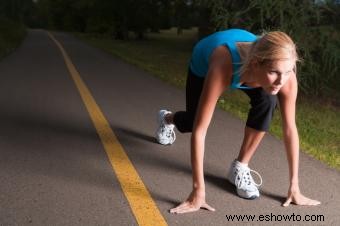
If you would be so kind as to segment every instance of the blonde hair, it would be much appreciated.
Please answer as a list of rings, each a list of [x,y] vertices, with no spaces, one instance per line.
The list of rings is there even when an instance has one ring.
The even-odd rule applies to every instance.
[[[300,61],[296,49],[296,45],[292,40],[286,33],[279,31],[273,31],[265,34],[258,38],[252,45],[249,52],[240,69],[240,75],[244,74],[250,67],[251,63],[255,60],[261,65],[267,64],[277,60],[293,59],[296,61]]]

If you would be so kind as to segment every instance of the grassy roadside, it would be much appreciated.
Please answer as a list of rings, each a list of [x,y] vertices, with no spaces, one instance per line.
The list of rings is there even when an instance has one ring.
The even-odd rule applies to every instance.
[[[0,18],[0,59],[12,52],[21,42],[24,38],[26,34],[26,29],[24,25],[17,22],[14,22],[5,18]]]
[[[185,30],[182,36],[177,36],[174,30],[163,31],[159,34],[148,34],[148,40],[138,41],[123,41],[113,40],[104,36],[97,36],[81,34],[77,34],[78,37],[93,45],[121,58],[126,61],[137,66],[170,83],[179,87],[184,87],[186,77],[187,65],[195,39],[196,30]],[[340,169],[340,124],[339,109],[335,109],[329,106],[316,103],[312,100],[304,99],[299,99],[297,107],[297,121],[299,132],[301,149],[306,153],[334,168]],[[247,98],[242,92],[228,91],[219,99],[219,107],[244,120],[246,119],[249,106]],[[281,123],[279,113],[277,111],[272,123],[270,132],[278,138],[282,138]]]

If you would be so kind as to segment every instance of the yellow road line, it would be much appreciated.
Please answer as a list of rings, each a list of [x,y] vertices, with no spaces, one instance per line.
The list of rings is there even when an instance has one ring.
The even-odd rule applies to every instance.
[[[98,133],[114,170],[121,185],[123,191],[129,203],[133,213],[139,225],[144,226],[162,226],[167,224],[138,174],[112,130],[108,122],[86,86],[62,45],[56,40],[52,34],[48,32],[49,37],[52,39],[61,51],[70,74],[72,77],[76,85],[93,123]]]

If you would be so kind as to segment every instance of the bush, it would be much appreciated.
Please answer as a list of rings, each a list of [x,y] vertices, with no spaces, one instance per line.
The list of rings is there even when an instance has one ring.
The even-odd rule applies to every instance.
[[[25,26],[21,23],[12,21],[6,18],[0,18],[0,58],[2,58],[6,55],[13,51],[21,42],[25,36],[26,35],[26,31]]]
[[[289,34],[297,44],[303,63],[298,67],[299,71],[298,76],[301,93],[309,96],[328,97],[334,99],[340,96],[340,79],[338,75],[340,72],[340,46],[339,42],[340,36],[340,31],[336,29],[339,23],[333,23],[340,14],[340,7],[336,5],[327,6],[328,2],[317,4],[313,1],[309,0],[274,1],[270,0],[244,0],[240,1],[224,0],[218,0],[214,1],[208,1],[208,5],[211,9],[212,20],[217,30],[233,27],[241,27],[256,33],[260,33],[264,30],[280,30]],[[329,12],[333,12],[332,17],[328,18],[329,23],[325,25],[325,17]],[[204,2],[208,0],[200,0]]]

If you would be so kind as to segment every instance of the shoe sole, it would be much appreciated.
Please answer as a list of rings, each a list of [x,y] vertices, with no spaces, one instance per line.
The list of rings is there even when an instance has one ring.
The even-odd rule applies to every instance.
[[[156,139],[159,144],[164,145],[169,145],[173,143],[167,142],[163,142],[160,140]]]
[[[245,199],[249,200],[253,200],[259,197],[261,195],[257,195],[255,194],[256,195],[252,195],[249,197],[240,195],[238,191],[236,190],[237,195],[242,198]]]
[[[260,196],[252,196],[248,198],[239,196],[240,197],[247,200],[253,200],[258,198]]]

